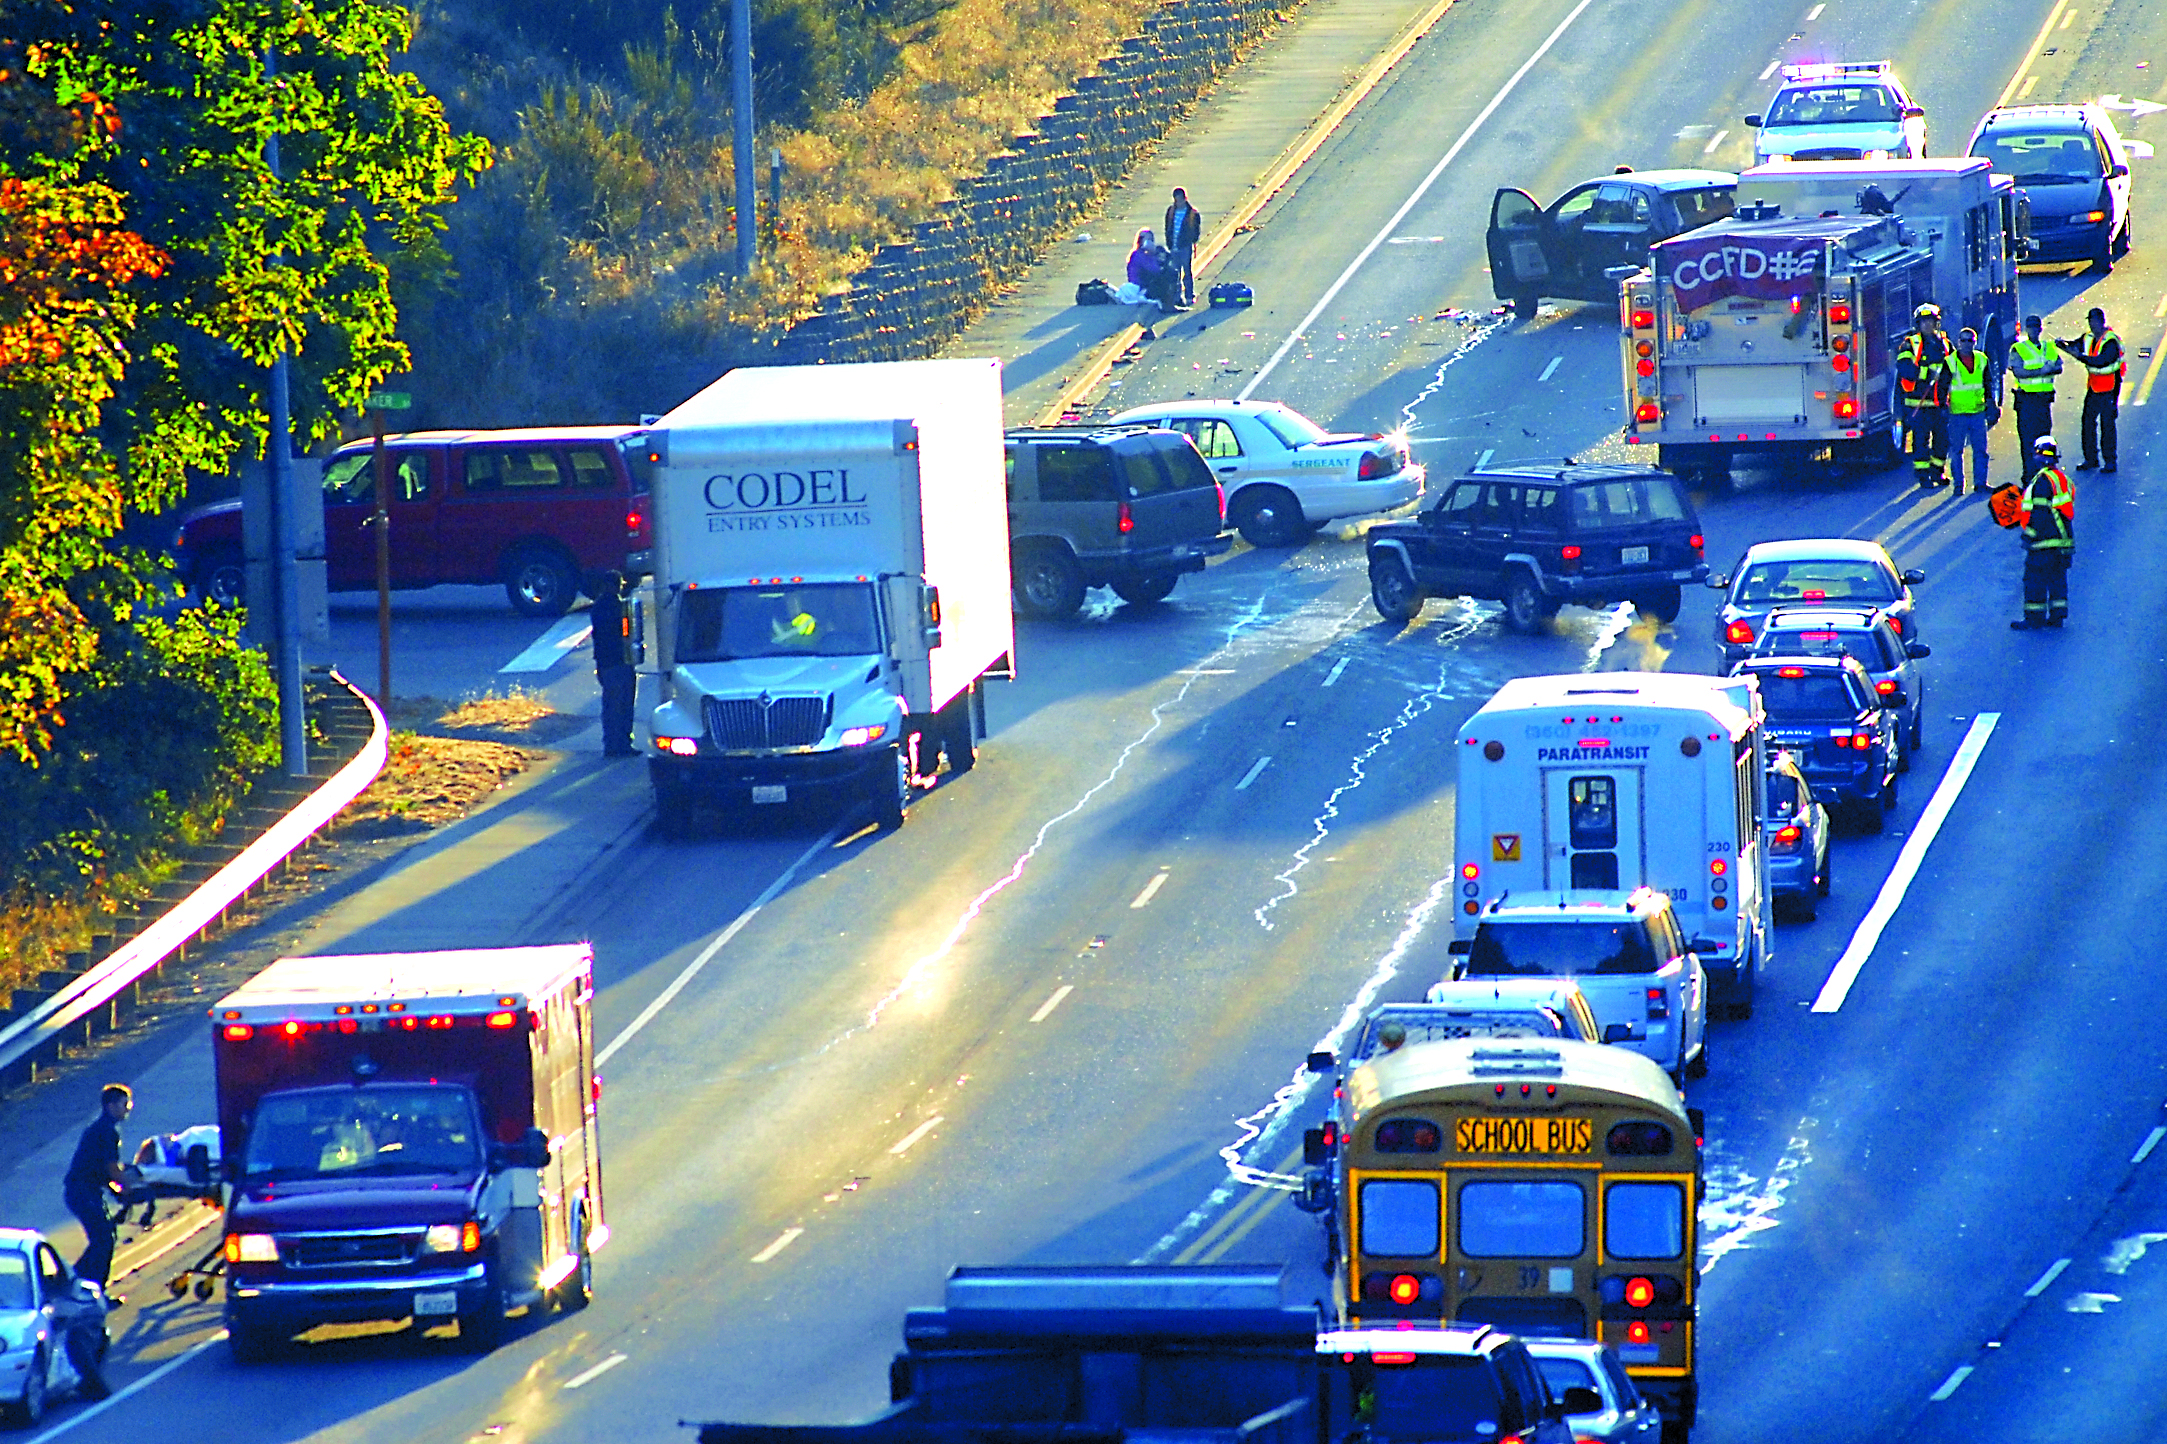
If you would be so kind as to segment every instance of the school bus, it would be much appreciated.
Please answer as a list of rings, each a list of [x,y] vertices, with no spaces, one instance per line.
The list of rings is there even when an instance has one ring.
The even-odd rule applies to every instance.
[[[1368,1060],[1343,1081],[1340,1121],[1330,1138],[1338,1261],[1337,1308],[1351,1327],[1392,1327],[1400,1320],[1489,1323],[1524,1336],[1598,1338],[1614,1347],[1641,1390],[1664,1410],[1667,1439],[1682,1439],[1695,1415],[1696,1214],[1702,1188],[1699,1121],[1659,1065],[1627,1049],[1569,1040],[1488,1038],[1414,1043]]]

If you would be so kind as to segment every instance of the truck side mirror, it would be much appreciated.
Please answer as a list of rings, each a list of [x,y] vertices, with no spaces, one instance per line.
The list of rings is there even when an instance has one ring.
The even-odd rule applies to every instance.
[[[1472,946],[1472,940],[1464,939],[1453,939],[1448,946],[1448,955],[1457,957],[1471,954]]]
[[[1313,1170],[1305,1173],[1301,1190],[1295,1196],[1293,1204],[1302,1211],[1313,1214],[1322,1214],[1331,1211],[1333,1202],[1331,1181],[1328,1175],[1320,1170]]]
[[[1714,952],[1719,950],[1725,945],[1715,940],[1703,937],[1697,937],[1690,940],[1687,945],[1688,951],[1698,954]]]
[[[196,1143],[185,1151],[184,1164],[188,1181],[197,1187],[209,1187],[214,1181],[208,1146]]]
[[[1307,1055],[1305,1066],[1308,1072],[1315,1074],[1323,1074],[1331,1072],[1336,1062],[1336,1055],[1330,1050],[1320,1050]]]
[[[942,644],[942,618],[939,588],[927,585],[923,590],[923,625],[925,644],[929,650],[939,648]]]
[[[489,1152],[489,1169],[493,1174],[509,1167],[536,1168],[546,1167],[552,1158],[547,1135],[538,1127],[529,1127],[517,1141],[509,1144],[496,1143],[491,1145]]]
[[[1330,1155],[1324,1128],[1312,1128],[1304,1131],[1303,1138],[1303,1162],[1310,1167],[1322,1167],[1328,1163]]]

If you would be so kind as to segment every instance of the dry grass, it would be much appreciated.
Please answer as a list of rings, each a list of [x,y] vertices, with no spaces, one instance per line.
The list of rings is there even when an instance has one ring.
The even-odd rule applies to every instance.
[[[343,815],[335,831],[361,839],[409,835],[430,831],[460,817],[506,781],[541,759],[544,754],[494,741],[426,735],[403,731],[392,734],[386,766],[376,781]]]

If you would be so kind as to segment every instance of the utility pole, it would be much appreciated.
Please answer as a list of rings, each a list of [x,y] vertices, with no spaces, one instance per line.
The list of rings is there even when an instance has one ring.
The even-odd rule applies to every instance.
[[[300,777],[308,775],[307,739],[301,643],[301,601],[297,557],[299,530],[293,486],[288,359],[282,346],[269,371],[269,427],[265,450],[273,525],[272,564],[277,617],[275,664],[280,706],[282,765],[287,776]],[[279,141],[275,130],[266,137],[266,160],[274,180],[279,176]],[[265,52],[265,77],[276,75],[276,52]]]
[[[371,521],[375,531],[375,560],[378,601],[379,679],[378,704],[388,710],[391,704],[390,563],[389,464],[384,445],[383,411],[410,409],[410,393],[372,392],[364,401],[371,420],[374,445],[375,512]]]
[[[754,143],[750,0],[731,0],[731,45],[733,132],[733,165],[736,199],[736,261],[739,277],[748,279],[755,263],[757,182]]]

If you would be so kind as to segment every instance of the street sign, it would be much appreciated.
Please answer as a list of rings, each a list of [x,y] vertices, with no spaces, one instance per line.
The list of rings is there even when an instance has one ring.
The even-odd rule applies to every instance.
[[[411,408],[412,398],[410,393],[396,392],[371,392],[366,399],[363,408],[371,410],[403,410]]]

